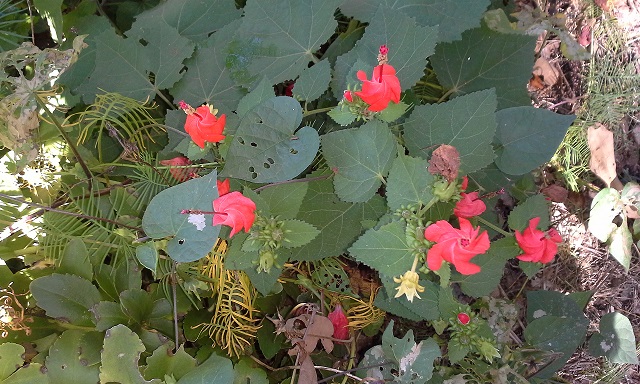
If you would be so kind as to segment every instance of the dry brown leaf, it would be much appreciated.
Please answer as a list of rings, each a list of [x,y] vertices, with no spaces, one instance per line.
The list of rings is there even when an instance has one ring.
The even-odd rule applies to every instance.
[[[566,202],[569,194],[568,190],[561,186],[556,184],[551,184],[541,190],[542,193],[550,200],[557,203],[562,203]]]
[[[318,384],[317,376],[313,361],[308,357],[300,362],[299,375],[298,383],[311,384]]]
[[[586,25],[582,27],[581,32],[577,40],[580,45],[584,47],[587,47],[591,42],[591,27],[590,25]]]
[[[461,162],[459,152],[455,147],[446,144],[442,144],[433,152],[429,162],[428,171],[434,175],[441,175],[446,178],[448,182],[451,182],[457,178],[458,173]]]
[[[588,128],[587,136],[589,148],[591,153],[590,166],[591,171],[606,183],[608,187],[611,186],[612,182],[617,178],[614,146],[613,133],[600,123],[596,124]]]
[[[537,90],[541,90],[544,89],[545,85],[543,79],[539,76],[534,74],[529,81],[529,87]]]
[[[536,61],[533,68],[533,72],[534,77],[537,76],[543,80],[546,86],[551,86],[555,84],[558,80],[560,72],[546,59],[540,56]]]

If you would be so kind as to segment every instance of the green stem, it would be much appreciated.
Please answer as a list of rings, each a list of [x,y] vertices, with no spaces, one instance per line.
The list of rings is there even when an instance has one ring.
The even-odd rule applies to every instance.
[[[454,89],[450,89],[442,96],[438,99],[437,103],[440,103],[446,100],[454,91]]]
[[[426,213],[439,199],[436,197],[432,197],[432,198],[418,213],[418,217],[423,218]]]
[[[333,106],[331,107],[321,108],[309,111],[307,111],[303,113],[303,117],[304,117],[320,113],[327,112],[335,108],[335,106]]]
[[[505,236],[513,236],[513,234],[505,231],[492,223],[483,218],[479,216],[476,216],[479,222],[483,223],[483,224],[497,232]]]
[[[80,330],[89,331],[95,331],[96,329],[95,327],[81,326],[56,320],[54,320],[50,319],[49,321],[64,329]]]
[[[49,110],[46,103],[41,99],[39,95],[36,95],[36,101],[56,127],[63,138],[73,153],[84,172],[90,182],[88,183],[90,191],[92,188],[92,182],[93,176],[88,167],[81,156],[77,148],[71,139],[52,113]]]

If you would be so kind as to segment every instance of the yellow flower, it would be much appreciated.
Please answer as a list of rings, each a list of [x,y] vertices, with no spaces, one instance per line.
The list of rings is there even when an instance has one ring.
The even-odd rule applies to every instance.
[[[418,292],[424,292],[424,287],[419,285],[419,277],[417,273],[413,271],[407,271],[402,277],[398,278],[394,277],[394,282],[400,283],[400,286],[396,288],[398,291],[394,298],[397,298],[403,295],[406,295],[408,300],[412,303],[414,296],[418,297],[420,299]]]

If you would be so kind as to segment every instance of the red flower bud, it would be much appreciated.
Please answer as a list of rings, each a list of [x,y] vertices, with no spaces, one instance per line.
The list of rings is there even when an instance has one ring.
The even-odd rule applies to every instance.
[[[470,320],[470,316],[467,314],[463,312],[462,312],[457,315],[458,320],[461,324],[465,325],[469,324]]]
[[[344,98],[349,102],[353,102],[353,97],[351,91],[345,90],[343,94]]]
[[[333,338],[341,340],[347,340],[349,337],[348,320],[340,304],[337,304],[333,312],[329,313],[327,316],[332,323],[334,328]]]
[[[187,181],[194,172],[196,168],[174,168],[172,167],[168,169],[173,178],[180,182]],[[174,158],[165,160],[161,160],[159,163],[165,166],[184,166],[192,164],[190,160],[183,156],[179,156]]]

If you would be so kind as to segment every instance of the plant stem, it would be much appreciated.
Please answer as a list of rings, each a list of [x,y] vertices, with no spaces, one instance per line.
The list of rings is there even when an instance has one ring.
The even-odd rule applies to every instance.
[[[177,283],[176,278],[177,280],[176,271],[176,263],[174,260],[172,263],[172,274],[171,283],[172,289],[173,311],[174,328],[175,338],[175,351],[179,350],[178,349],[179,343],[179,335],[177,305],[177,291],[176,287]]]
[[[437,103],[440,103],[446,100],[454,91],[454,89],[450,89],[442,96],[438,99]]]
[[[50,118],[52,122],[56,127],[63,138],[64,139],[76,158],[86,176],[89,181],[88,186],[89,190],[91,190],[93,186],[92,179],[93,181],[93,176],[87,165],[84,161],[79,152],[77,148],[71,139],[52,113],[47,107],[47,105],[43,99],[36,93],[36,100],[39,105],[44,111],[46,115]]]
[[[505,236],[513,236],[513,234],[505,231],[492,223],[483,218],[479,216],[476,216],[479,222],[483,223],[483,224],[497,232]]]
[[[327,112],[335,108],[335,106],[331,106],[333,107],[328,107],[316,109],[315,110],[307,111],[303,113],[303,117],[304,117],[320,113]]]

